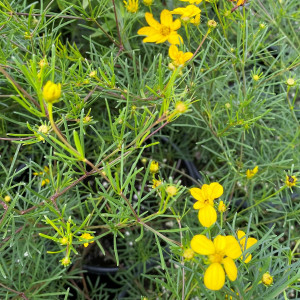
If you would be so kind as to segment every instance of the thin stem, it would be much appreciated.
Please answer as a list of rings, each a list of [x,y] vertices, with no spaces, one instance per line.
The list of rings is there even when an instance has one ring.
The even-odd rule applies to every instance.
[[[115,0],[112,0],[114,11],[116,26],[119,39],[119,52],[123,51],[124,49],[124,47],[122,41],[120,30],[119,24],[117,16],[116,6],[115,4]]]
[[[53,116],[53,104],[49,102],[48,107],[49,119],[52,127],[55,133],[56,133],[59,138],[66,146],[77,154],[78,154],[78,157],[81,157],[81,155],[77,150],[73,148],[62,134],[58,128],[57,127],[54,121]]]
[[[202,46],[204,42],[208,36],[211,31],[210,27],[200,43],[198,47],[194,53],[192,57],[188,62],[190,62],[196,55]]]

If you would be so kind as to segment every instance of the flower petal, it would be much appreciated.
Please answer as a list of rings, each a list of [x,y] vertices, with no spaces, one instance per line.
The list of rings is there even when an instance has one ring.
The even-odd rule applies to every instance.
[[[199,210],[198,215],[199,222],[205,227],[209,227],[213,225],[216,221],[217,219],[217,215],[216,211],[213,206],[209,205],[205,205],[204,207]]]
[[[172,60],[176,60],[177,58],[178,53],[178,49],[175,45],[171,45],[169,48],[169,55]]]
[[[226,257],[226,258],[222,260],[222,262],[224,266],[226,273],[228,277],[231,281],[235,281],[237,277],[237,268],[234,262],[230,257]]]
[[[159,44],[157,43],[163,43],[168,40],[169,36],[164,36],[160,34],[160,39],[155,43]]]
[[[143,41],[144,43],[149,42],[156,42],[161,39],[161,35],[159,34],[154,34],[156,35],[151,35],[143,39]]]
[[[214,182],[210,184],[211,193],[210,196],[214,199],[218,198],[222,195],[224,191],[222,185],[218,184],[220,183]]]
[[[214,263],[209,266],[204,275],[204,283],[207,288],[211,290],[219,290],[224,286],[225,280],[225,273],[223,268],[220,263]]]
[[[245,239],[245,243],[246,249],[247,249],[251,247],[256,243],[257,243],[257,239],[250,237],[247,238],[249,239]]]
[[[253,256],[249,253],[245,255],[245,259],[243,260],[245,264],[246,263],[247,263],[251,261],[252,257]]]
[[[161,12],[160,18],[161,22],[161,24],[169,27],[171,26],[173,22],[173,18],[171,12],[169,10],[165,9]]]
[[[241,248],[238,242],[235,238],[234,236],[226,236],[226,245],[225,254],[229,257],[233,259],[236,259],[241,256],[242,253]]]
[[[181,27],[181,23],[180,19],[176,19],[171,25],[172,26],[170,26],[172,30],[177,30]]]
[[[197,188],[191,188],[190,191],[191,195],[197,200],[199,201],[203,201],[205,200],[204,195],[201,189]]]
[[[182,37],[174,31],[175,32],[173,32],[168,36],[168,40],[170,44],[174,44],[177,45],[178,43],[178,45],[183,43]]]
[[[185,62],[186,62],[192,58],[193,54],[194,53],[188,52],[186,53],[184,53],[183,58]]]
[[[191,243],[191,247],[193,251],[199,254],[204,255],[210,255],[215,253],[215,248],[213,242],[204,235],[196,235],[192,238]]]
[[[159,30],[161,28],[161,24],[152,17],[154,16],[150,13],[146,12],[145,14],[145,18],[148,24],[155,29]]]
[[[202,203],[204,202],[198,201],[194,203],[193,208],[196,209],[201,209],[207,204]]]
[[[242,250],[244,250],[245,246],[245,233],[243,231],[239,230],[237,232],[237,237],[238,235],[239,242],[242,246]]]
[[[226,247],[226,237],[224,236],[218,235],[214,240],[213,242],[216,250],[216,252],[223,252]]]
[[[159,32],[155,29],[151,27],[147,26],[148,27],[143,27],[139,29],[137,33],[140,35],[153,35],[158,33]]]

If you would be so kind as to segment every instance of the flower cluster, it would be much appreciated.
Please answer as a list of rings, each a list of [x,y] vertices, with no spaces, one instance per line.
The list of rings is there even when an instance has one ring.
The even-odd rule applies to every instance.
[[[184,0],[182,1],[191,3],[185,7],[177,7],[171,11],[164,9],[160,14],[160,22],[155,19],[152,13],[146,12],[145,17],[148,26],[143,27],[138,30],[137,34],[146,36],[143,40],[144,43],[154,43],[158,44],[168,42],[169,44],[169,56],[172,61],[169,65],[170,70],[174,70],[185,65],[193,57],[193,53],[180,51],[177,46],[178,45],[182,46],[184,44],[182,36],[177,31],[181,28],[182,24],[186,29],[190,23],[197,27],[200,23],[200,19],[201,9],[196,5],[200,4],[202,0]],[[124,2],[128,11],[132,11],[133,5]],[[179,15],[179,19],[173,20],[173,15]],[[147,2],[147,6],[152,5]]]
[[[43,186],[48,184],[50,183],[50,179],[48,178],[49,176],[49,168],[48,166],[44,166],[43,171],[38,172],[34,172],[33,175],[35,176],[39,176],[43,178],[41,182],[41,186],[43,187]]]
[[[239,259],[245,263],[250,263],[252,256],[248,249],[257,243],[257,239],[248,236],[241,230],[237,230],[237,239],[235,236],[231,235],[226,236],[218,235],[212,240],[202,234],[196,235],[191,239],[191,251],[186,249],[183,253],[183,257],[187,260],[191,260],[194,256],[193,252],[208,257],[204,261],[209,264],[209,265],[204,274],[204,283],[207,288],[211,290],[219,290],[225,285],[225,273],[230,281],[235,281],[237,277],[238,271],[234,260]],[[222,196],[224,191],[222,185],[217,182],[214,182],[209,184],[205,184],[200,188],[191,188],[190,191],[191,195],[197,200],[194,204],[194,208],[198,210],[198,218],[201,225],[205,227],[211,227],[217,220],[217,213],[214,204],[214,200]],[[228,209],[222,200],[221,200],[218,205],[218,210],[221,214],[221,221],[223,213]]]

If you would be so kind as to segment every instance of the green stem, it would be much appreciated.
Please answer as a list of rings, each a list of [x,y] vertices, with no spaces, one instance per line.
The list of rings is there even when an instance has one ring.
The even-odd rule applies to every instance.
[[[78,157],[81,157],[81,154],[69,144],[69,143],[59,130],[56,125],[53,118],[53,105],[52,103],[48,103],[48,108],[49,118],[52,128],[59,138],[67,147],[73,151],[78,154]]]

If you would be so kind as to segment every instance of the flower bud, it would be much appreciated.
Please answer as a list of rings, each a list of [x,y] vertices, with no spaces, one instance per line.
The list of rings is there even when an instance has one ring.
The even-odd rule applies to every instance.
[[[54,103],[58,102],[60,97],[61,97],[61,85],[60,83],[56,84],[50,81],[49,80],[43,88],[43,96],[44,100],[48,103]]]

